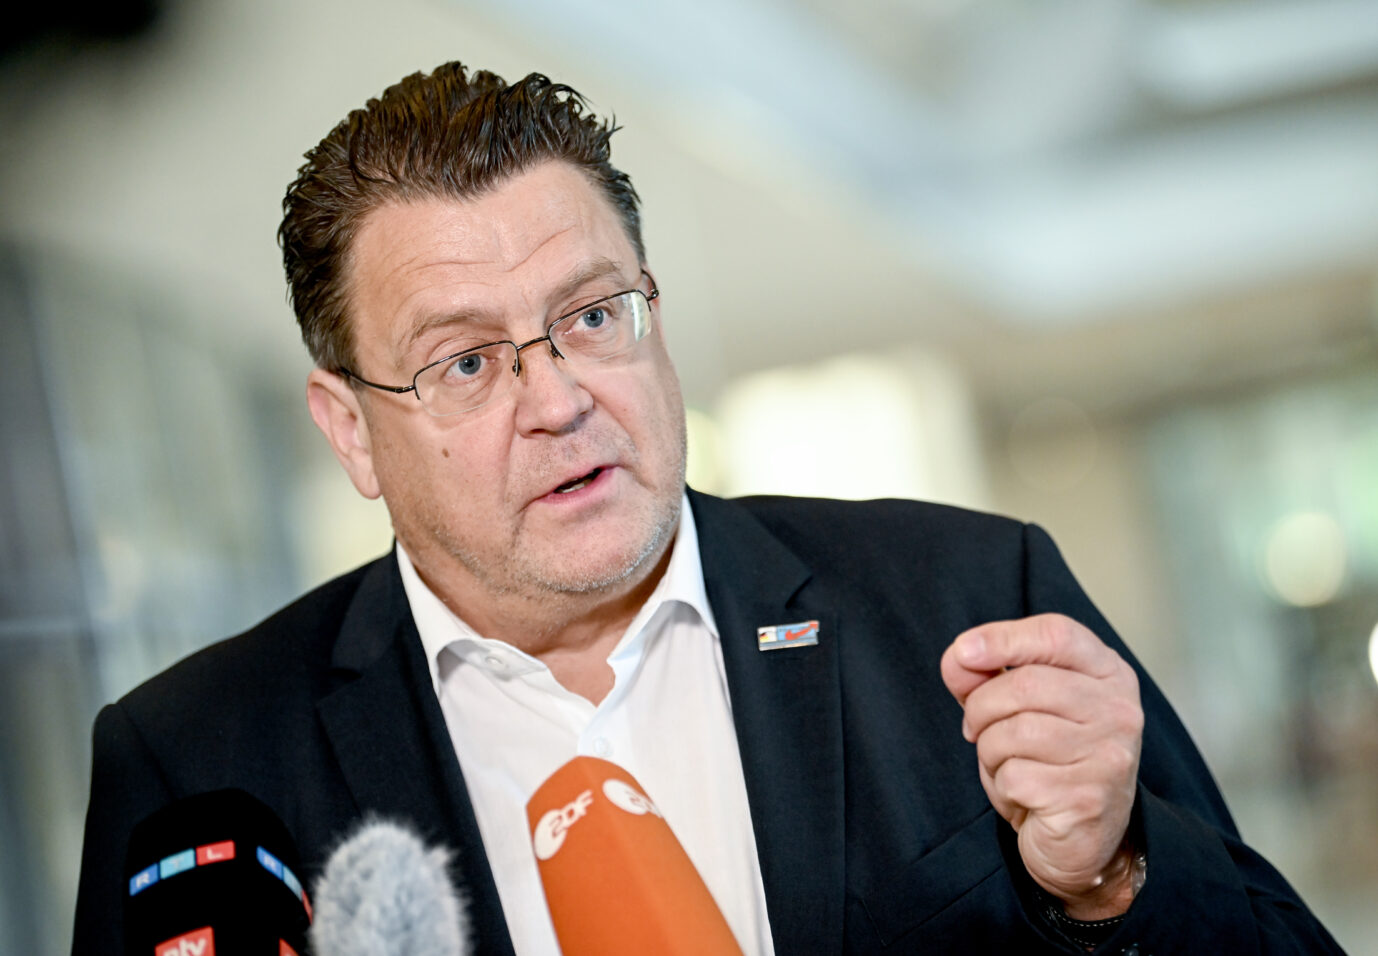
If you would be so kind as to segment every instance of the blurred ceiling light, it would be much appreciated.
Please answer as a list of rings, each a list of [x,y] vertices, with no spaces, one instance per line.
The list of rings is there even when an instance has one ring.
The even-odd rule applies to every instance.
[[[726,388],[717,410],[723,438],[724,483],[729,494],[763,493],[824,496],[857,499],[889,496],[934,498],[979,507],[985,505],[984,474],[966,382],[949,362],[937,356],[905,353],[899,356],[846,356],[809,366],[772,370],[743,378]]]
[[[1270,529],[1264,545],[1263,570],[1268,587],[1280,600],[1298,607],[1316,607],[1332,601],[1339,592],[1346,574],[1347,558],[1344,531],[1334,517],[1323,512],[1310,511],[1295,513],[1281,519]]]
[[[1378,624],[1376,624],[1369,638],[1368,654],[1371,671],[1376,681],[1378,681]]]

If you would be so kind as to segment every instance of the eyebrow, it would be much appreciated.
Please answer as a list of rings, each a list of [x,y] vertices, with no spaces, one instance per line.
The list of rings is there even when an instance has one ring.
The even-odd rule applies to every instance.
[[[558,302],[567,299],[584,286],[592,282],[614,276],[621,276],[623,271],[622,263],[606,257],[598,257],[573,268],[548,296],[549,301]],[[416,344],[418,340],[434,329],[492,318],[493,312],[480,308],[468,308],[432,315],[419,322],[396,341],[398,358],[406,355]]]
[[[551,297],[555,301],[566,299],[588,283],[614,276],[620,277],[623,271],[621,263],[606,257],[599,257],[575,268],[560,285],[556,287]]]

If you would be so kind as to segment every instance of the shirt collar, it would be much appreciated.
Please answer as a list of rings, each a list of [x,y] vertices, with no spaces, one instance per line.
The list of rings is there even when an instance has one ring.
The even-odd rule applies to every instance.
[[[505,642],[483,637],[449,608],[423,581],[399,541],[395,548],[402,581],[427,659],[435,689],[439,692],[441,652],[452,647],[462,657],[477,651],[484,656],[501,662],[504,672],[513,676],[543,668],[542,663]],[[668,567],[651,595],[639,610],[612,655],[622,653],[646,627],[662,606],[675,602],[685,605],[695,612],[714,639],[718,639],[718,630],[707,597],[694,517],[686,493],[681,499],[681,512]]]

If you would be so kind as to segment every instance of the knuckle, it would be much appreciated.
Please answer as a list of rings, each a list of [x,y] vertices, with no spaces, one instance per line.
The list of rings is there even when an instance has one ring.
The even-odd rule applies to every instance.
[[[1129,663],[1117,654],[1118,659],[1115,676],[1133,690],[1135,698],[1139,693],[1139,681],[1137,673]]]
[[[963,705],[964,716],[968,724],[979,733],[989,723],[991,710],[989,693],[986,687],[977,689],[968,695]]]
[[[1014,745],[1019,752],[1030,752],[1036,750],[1043,742],[1045,738],[1045,731],[1044,722],[1040,720],[1038,715],[1025,713],[1019,715],[1011,720],[1011,731]]]
[[[1005,761],[992,776],[993,781],[998,792],[1006,799],[1026,806],[1027,773],[1018,761]]]
[[[1103,764],[1113,777],[1117,779],[1125,777],[1133,773],[1137,768],[1138,759],[1136,750],[1122,746],[1113,746],[1106,749],[1102,759]]]
[[[1136,777],[1139,760],[1139,747],[1137,738],[1131,739],[1119,737],[1101,741],[1091,753],[1092,761],[1090,773],[1096,784],[1118,788],[1121,784]]]
[[[1029,760],[1014,758],[1005,761],[995,776],[997,786],[1007,799],[1025,808],[1032,808],[1040,806],[1042,790],[1036,765]]]
[[[1090,820],[1098,818],[1102,813],[1106,804],[1105,793],[1101,787],[1089,784],[1074,787],[1068,794],[1068,805],[1071,818],[1082,820]]]
[[[1028,714],[1018,714],[1008,720],[1008,733],[1012,749],[1015,753],[1027,753],[1028,745],[1033,742],[1033,732]]]
[[[1126,733],[1137,735],[1142,733],[1144,722],[1144,715],[1137,698],[1116,697],[1108,704],[1109,714],[1114,726]]]
[[[997,767],[1000,759],[999,754],[1001,749],[996,734],[989,732],[982,732],[977,735],[975,742],[975,748],[977,759],[980,765],[989,769]]]
[[[1042,638],[1049,646],[1054,648],[1066,646],[1070,642],[1075,639],[1079,626],[1070,618],[1064,615],[1056,613],[1049,613],[1038,616],[1039,630]]]
[[[1129,730],[1137,737],[1141,737],[1143,733],[1145,725],[1145,715],[1140,705],[1135,700],[1130,706],[1126,724]]]
[[[1023,666],[1012,670],[1006,673],[1008,691],[1019,705],[1026,705],[1034,696],[1037,690],[1039,682],[1039,675],[1035,667],[1029,666]]]

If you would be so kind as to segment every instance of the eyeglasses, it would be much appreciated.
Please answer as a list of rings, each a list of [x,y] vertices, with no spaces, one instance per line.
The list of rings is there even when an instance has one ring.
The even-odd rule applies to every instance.
[[[409,386],[390,386],[366,380],[347,368],[338,368],[338,373],[368,387],[398,394],[413,392],[430,416],[444,417],[475,410],[505,395],[522,372],[521,350],[546,341],[553,356],[577,367],[593,365],[630,352],[652,329],[650,302],[660,295],[652,277],[643,270],[641,274],[652,283],[649,293],[636,288],[591,302],[552,321],[544,335],[520,344],[509,340],[483,344],[445,357],[418,370]],[[503,368],[510,368],[514,378],[507,378]]]

